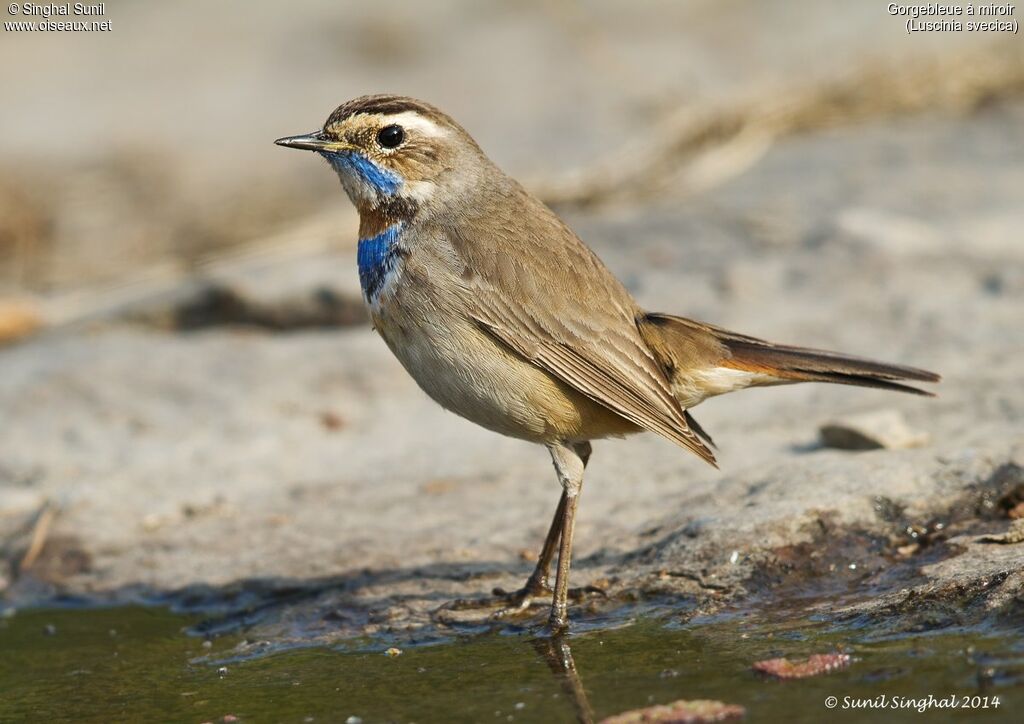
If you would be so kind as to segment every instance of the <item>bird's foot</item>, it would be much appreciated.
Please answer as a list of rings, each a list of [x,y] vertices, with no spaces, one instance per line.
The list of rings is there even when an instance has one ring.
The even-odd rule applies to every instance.
[[[497,619],[525,612],[536,606],[547,605],[553,592],[545,582],[535,582],[531,580],[526,585],[517,590],[509,592],[501,588],[494,588],[490,596],[468,599],[456,599],[443,606],[444,609],[459,611],[489,609],[498,609],[492,616]]]
[[[549,609],[552,602],[553,591],[547,583],[531,580],[526,585],[514,591],[508,591],[499,587],[494,588],[490,596],[470,599],[456,599],[442,606],[437,612],[441,620],[453,622],[464,617],[450,614],[457,612],[494,610],[487,618],[493,621],[529,616],[541,609]],[[595,596],[605,597],[607,592],[596,586],[579,587],[568,590],[568,600],[576,604]]]
[[[504,598],[508,603],[493,614],[491,618],[498,619],[515,617],[528,614],[532,609],[546,607],[550,607],[553,591],[547,584],[533,587],[528,584],[522,588],[510,593],[498,588],[494,589],[493,594]],[[574,603],[582,602],[594,596],[606,597],[606,592],[598,587],[590,585],[584,587],[570,588],[567,593],[568,600]]]
[[[491,616],[495,620],[507,618],[512,618],[529,614],[531,609],[549,606],[553,592],[546,582],[535,583],[531,580],[524,587],[512,592],[508,592],[500,588],[495,588],[491,593],[499,599],[504,601],[504,605]]]

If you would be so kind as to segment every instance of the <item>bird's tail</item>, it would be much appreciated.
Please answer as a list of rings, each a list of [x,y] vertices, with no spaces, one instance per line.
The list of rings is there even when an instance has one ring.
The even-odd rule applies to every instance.
[[[776,385],[807,381],[826,382],[870,387],[931,396],[931,393],[903,383],[905,381],[938,382],[941,376],[929,371],[815,349],[779,345],[680,317],[658,314],[646,314],[639,322],[640,331],[665,370],[682,407],[691,407],[708,397],[752,386]]]

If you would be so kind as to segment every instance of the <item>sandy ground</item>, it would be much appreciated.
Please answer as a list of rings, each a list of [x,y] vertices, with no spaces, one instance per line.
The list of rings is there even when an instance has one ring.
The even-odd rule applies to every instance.
[[[428,401],[362,320],[354,261],[355,217],[329,172],[311,159],[270,146],[275,136],[309,130],[342,98],[384,88],[413,92],[451,110],[508,171],[549,181],[647,138],[667,110],[680,104],[701,108],[840,72],[858,59],[915,57],[936,48],[935,35],[908,46],[901,23],[868,4],[797,3],[769,13],[761,4],[665,3],[627,17],[609,2],[582,16],[568,3],[554,11],[450,2],[395,18],[362,8],[341,20],[317,5],[253,3],[244,15],[229,3],[108,5],[122,32],[108,40],[5,37],[0,56],[8,109],[0,120],[6,212],[1,223],[3,290],[29,295],[58,319],[84,318],[0,349],[0,597],[15,607],[59,600],[156,600],[219,615],[213,626],[251,625],[256,639],[309,641],[385,631],[432,635],[478,614],[437,611],[448,600],[516,586],[528,572],[560,493],[545,450],[479,430]],[[719,445],[720,473],[653,436],[597,443],[580,509],[574,582],[606,591],[573,610],[577,620],[598,622],[642,603],[694,617],[730,606],[809,605],[834,617],[863,617],[906,628],[1021,615],[1023,545],[981,542],[1010,528],[1009,512],[1024,495],[1024,392],[1020,391],[1024,280],[1024,111],[1016,84],[967,108],[879,115],[780,137],[700,194],[666,188],[619,203],[564,208],[565,217],[649,309],[690,316],[757,336],[922,366],[945,375],[936,399],[813,385],[749,392],[709,402],[695,414]],[[897,409],[929,442],[915,449],[854,452],[821,447],[818,426],[846,414]],[[94,306],[96,284],[135,284],[159,289]],[[37,59],[33,86],[10,71],[12,57]],[[49,78],[61,107],[47,111],[37,88]],[[242,248],[244,255],[195,270],[207,255]],[[186,32],[204,41],[184,57],[176,40]],[[744,21],[764,30],[755,41],[735,31]],[[77,108],[75,133],[61,133],[61,120]],[[971,47],[975,39],[949,36],[946,49]]]

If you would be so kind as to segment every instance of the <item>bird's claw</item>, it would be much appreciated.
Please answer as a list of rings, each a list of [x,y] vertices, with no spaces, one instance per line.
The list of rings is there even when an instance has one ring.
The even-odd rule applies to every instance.
[[[607,598],[608,594],[606,590],[598,586],[590,585],[580,587],[570,588],[567,593],[568,599],[577,602],[582,602],[594,596],[602,598]]]
[[[537,585],[528,585],[511,593],[500,588],[496,588],[491,592],[496,599],[503,601],[505,604],[490,617],[495,620],[520,616],[528,614],[535,607],[547,606],[553,593],[552,589],[545,583]]]
[[[536,599],[552,596],[552,590],[546,585],[529,585],[514,591],[509,592],[499,587],[493,589],[490,596],[470,599],[460,598],[452,601],[443,607],[450,610],[471,610],[495,608],[500,608],[495,614],[496,618],[509,613],[523,611],[543,602]]]
[[[493,589],[490,596],[470,599],[462,598],[453,600],[439,608],[437,612],[443,618],[447,618],[446,612],[497,609],[487,617],[491,620],[501,620],[532,615],[537,609],[550,607],[553,590],[545,583],[535,583],[531,581],[521,588],[514,591],[508,591],[499,587]],[[596,595],[604,598],[607,594],[603,589],[595,586],[586,586],[569,589],[567,598],[575,604]]]

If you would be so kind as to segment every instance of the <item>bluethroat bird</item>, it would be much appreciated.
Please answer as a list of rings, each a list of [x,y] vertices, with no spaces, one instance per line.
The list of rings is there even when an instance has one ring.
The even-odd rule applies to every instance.
[[[606,266],[553,211],[500,170],[461,126],[431,104],[394,94],[359,97],[339,106],[316,133],[278,139],[277,145],[313,151],[328,161],[359,213],[358,272],[374,328],[422,389],[440,405],[490,430],[547,446],[563,491],[535,570],[522,590],[506,595],[507,611],[526,610],[533,600],[551,592],[547,576],[557,548],[558,560],[549,623],[554,631],[566,628],[568,584],[575,517],[592,440],[649,431],[660,435],[716,465],[710,439],[689,412],[708,397],[752,387],[814,380],[930,395],[899,381],[937,382],[940,376],[928,371],[823,351],[776,344],[677,316],[645,311]]]

